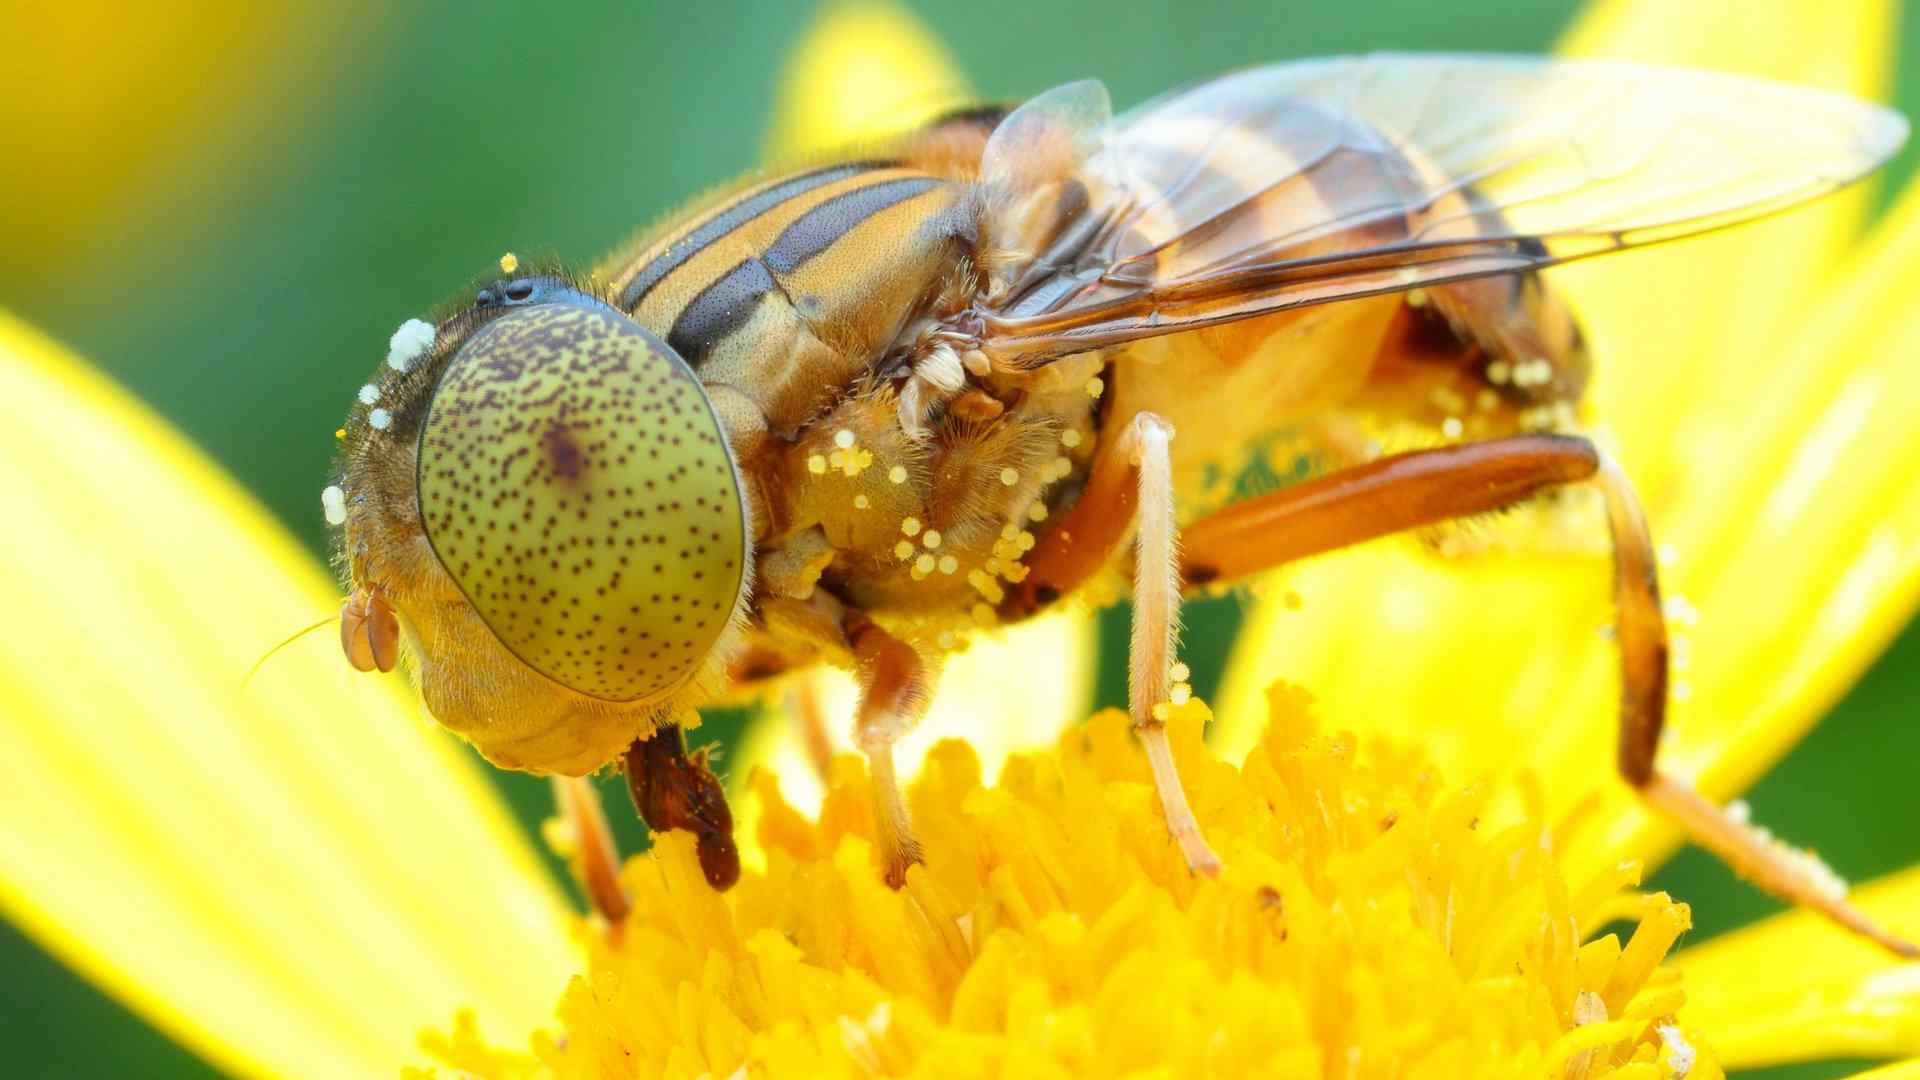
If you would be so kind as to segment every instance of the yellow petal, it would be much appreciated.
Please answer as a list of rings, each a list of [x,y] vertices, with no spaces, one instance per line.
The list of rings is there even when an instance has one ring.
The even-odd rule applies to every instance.
[[[1048,744],[1090,708],[1097,643],[1096,623],[1089,613],[1073,608],[976,638],[964,651],[950,656],[936,686],[928,716],[898,745],[897,763],[903,777],[916,776],[927,753],[940,739],[963,738],[980,758],[985,778],[991,783],[1010,752]],[[826,790],[807,754],[797,718],[779,714],[759,724],[750,732],[728,776],[743,788],[757,767],[767,767],[778,775],[785,801],[810,816],[818,813]],[[806,675],[837,748],[846,749],[859,694],[853,679],[847,672],[824,668]],[[754,844],[759,799],[735,800],[742,815],[735,832],[749,848]]]
[[[1886,1066],[1855,1074],[1847,1080],[1920,1080],[1920,1058]]]
[[[0,732],[0,909],[50,950],[196,1052],[232,1071],[281,1075],[387,1076],[416,1055],[417,1032],[470,1002],[486,1027],[506,1033],[542,1022],[574,962],[561,899],[463,749],[432,729],[400,679],[357,675],[342,662],[332,626],[281,653],[243,690],[248,664],[289,631],[338,609],[338,592],[293,540],[192,446],[127,395],[18,321],[0,313],[0,392],[9,419],[0,432],[0,504],[8,508],[0,583],[9,614],[0,624]]]
[[[1709,1032],[1723,1064],[1734,1068],[1791,1061],[1854,1057],[1900,1057],[1920,1055],[1920,964],[1890,965],[1884,952],[1859,939],[1836,934],[1823,919],[1797,911],[1724,935],[1676,956],[1689,1001],[1681,1016],[1695,1029]],[[1920,867],[1860,889],[1854,896],[1864,908],[1894,927],[1920,926]]]
[[[782,72],[773,123],[767,139],[766,156],[773,160],[793,158],[897,132],[970,100],[967,82],[938,40],[903,8],[886,2],[843,2],[829,4],[812,22]]]
[[[1597,346],[1596,418],[1604,440],[1617,445],[1650,501],[1656,538],[1676,554],[1662,564],[1677,615],[1673,737],[1662,758],[1686,775],[1701,771],[1754,729],[1799,732],[1814,714],[1811,694],[1774,704],[1774,722],[1754,714],[1787,669],[1755,655],[1753,638],[1771,636],[1778,646],[1818,619],[1828,632],[1799,639],[1805,645],[1851,649],[1850,674],[1890,631],[1865,617],[1864,601],[1896,627],[1912,596],[1873,590],[1900,579],[1888,546],[1861,568],[1879,513],[1835,513],[1828,503],[1793,518],[1797,546],[1783,541],[1778,520],[1758,521],[1766,496],[1788,480],[1795,448],[1824,431],[1802,471],[1825,477],[1818,465],[1859,435],[1842,424],[1858,410],[1859,390],[1836,397],[1851,366],[1898,340],[1849,347],[1845,332],[1886,334],[1897,309],[1867,310],[1852,294],[1868,282],[1865,268],[1833,269],[1859,208],[1833,202],[1782,221],[1572,268],[1557,281],[1584,309]],[[1543,774],[1552,807],[1562,812],[1598,794],[1604,800],[1582,852],[1588,868],[1655,846],[1627,790],[1612,777],[1617,660],[1602,633],[1612,616],[1603,524],[1577,504],[1559,511],[1558,543],[1462,560],[1439,560],[1402,541],[1318,560],[1284,576],[1298,608],[1263,602],[1251,616],[1221,702],[1226,749],[1242,747],[1261,713],[1260,682],[1278,673],[1315,691],[1333,722],[1421,739],[1455,775],[1528,765]],[[1854,4],[1838,15],[1779,4],[1744,10],[1738,35],[1715,32],[1693,6],[1605,4],[1571,38],[1581,50],[1718,66],[1862,91],[1877,87],[1885,68],[1862,38],[1885,17],[1884,4]],[[1848,457],[1851,480],[1884,498],[1907,467],[1897,455]],[[1886,382],[1884,401],[1915,401],[1899,382]],[[1760,751],[1740,750],[1747,778],[1763,763]],[[1732,774],[1706,776],[1708,790],[1726,794]],[[1891,431],[1860,448],[1892,452]],[[1808,651],[1799,661],[1819,667],[1834,654]],[[1719,569],[1748,566],[1735,588]],[[1779,738],[1763,754],[1768,762],[1787,745]],[[1782,396],[1778,386],[1789,376],[1796,396]],[[1824,401],[1837,409],[1820,428]]]

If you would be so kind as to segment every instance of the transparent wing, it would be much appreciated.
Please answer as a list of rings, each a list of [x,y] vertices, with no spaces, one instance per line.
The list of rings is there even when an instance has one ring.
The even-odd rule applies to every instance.
[[[1729,75],[1608,61],[1565,61],[1501,56],[1384,54],[1283,64],[1240,72],[1172,93],[1107,122],[1098,83],[1063,87],[1017,110],[989,144],[982,176],[1009,208],[998,244],[1033,256],[1015,261],[990,284],[985,346],[992,353],[1031,360],[1295,307],[1531,268],[1715,229],[1767,214],[1845,185],[1876,168],[1904,142],[1908,126],[1897,112],[1844,96]]]

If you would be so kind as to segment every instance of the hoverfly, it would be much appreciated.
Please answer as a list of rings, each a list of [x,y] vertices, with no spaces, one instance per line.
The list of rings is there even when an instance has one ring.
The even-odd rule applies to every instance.
[[[1500,509],[1568,484],[1598,487],[1612,535],[1623,697],[1618,769],[1647,802],[1766,888],[1911,955],[1813,872],[1658,768],[1654,755],[1667,701],[1666,639],[1649,532],[1628,480],[1576,426],[1588,360],[1576,322],[1538,273],[1549,265],[1733,225],[1836,189],[1876,169],[1906,138],[1902,117],[1844,97],[1738,77],[1620,63],[1477,56],[1383,55],[1278,64],[1199,82],[1114,117],[1099,82],[1073,82],[1017,106],[957,112],[875,150],[751,179],[702,203],[587,273],[511,261],[428,320],[406,322],[346,424],[338,482],[324,494],[351,592],[340,625],[347,656],[358,669],[388,671],[407,652],[429,711],[499,766],[577,777],[624,758],[637,803],[651,827],[692,829],[710,882],[723,888],[738,875],[727,805],[710,769],[685,753],[680,726],[694,710],[816,662],[852,668],[862,689],[853,731],[872,768],[882,871],[897,886],[920,855],[894,773],[891,745],[919,716],[956,634],[1032,616],[1109,570],[1132,572],[1131,710],[1174,840],[1196,873],[1220,866],[1184,798],[1163,727],[1167,706],[1187,693],[1174,652],[1182,592],[1386,534]],[[1192,481],[1207,466],[1232,470],[1268,432],[1370,415],[1425,425],[1445,440],[1393,456],[1351,455],[1313,480],[1208,506]]]

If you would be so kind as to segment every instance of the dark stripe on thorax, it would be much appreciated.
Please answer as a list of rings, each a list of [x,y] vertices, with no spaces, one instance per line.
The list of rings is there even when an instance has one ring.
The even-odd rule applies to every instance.
[[[775,207],[809,191],[859,173],[894,166],[894,162],[868,161],[830,166],[796,176],[761,190],[728,206],[673,243],[667,250],[646,264],[621,293],[618,303],[622,310],[632,312],[660,282],[715,241],[733,232]]]
[[[758,258],[748,258],[708,285],[677,316],[667,336],[668,344],[691,366],[697,368],[712,348],[750,319],[764,296],[775,284],[765,264]]]
[[[866,185],[828,199],[807,211],[788,225],[767,249],[763,257],[766,267],[779,275],[789,274],[826,250],[871,217],[945,183],[938,178],[925,176],[906,178]]]

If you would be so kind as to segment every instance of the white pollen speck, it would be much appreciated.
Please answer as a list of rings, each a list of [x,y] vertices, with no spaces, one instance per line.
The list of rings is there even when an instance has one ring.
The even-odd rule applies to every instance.
[[[907,471],[903,466],[895,465],[889,471],[888,478],[891,483],[898,484],[904,483],[908,477]]]
[[[392,415],[386,408],[375,408],[368,414],[368,422],[373,429],[383,431],[391,427]]]
[[[1458,417],[1447,417],[1442,424],[1442,431],[1445,438],[1452,439],[1458,439],[1464,434],[1464,424]]]
[[[372,384],[367,384],[362,387],[358,393],[358,400],[364,405],[372,405],[378,401],[380,396],[378,387]]]
[[[848,429],[841,429],[834,435],[834,444],[841,449],[850,449],[855,445],[856,439],[855,433]]]
[[[1004,485],[1010,487],[1015,486],[1018,482],[1019,478],[1019,474],[1018,470],[1011,467],[1007,467],[1002,469],[999,476],[1000,482]]]
[[[406,372],[432,345],[437,335],[433,325],[419,319],[409,319],[396,330],[391,339],[387,362],[390,367],[399,372]]]
[[[1696,1061],[1696,1052],[1677,1025],[1663,1025],[1656,1025],[1656,1030],[1666,1047],[1668,1060],[1676,1080],[1685,1080]]]
[[[344,491],[339,485],[330,485],[322,490],[322,504],[326,522],[333,527],[345,524],[346,514]]]

